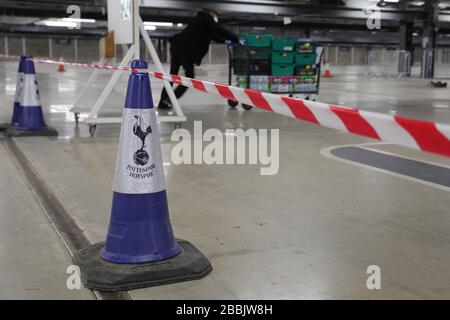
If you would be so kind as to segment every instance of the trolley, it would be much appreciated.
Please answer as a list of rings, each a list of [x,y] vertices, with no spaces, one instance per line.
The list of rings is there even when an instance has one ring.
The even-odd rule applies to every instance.
[[[255,47],[248,45],[238,45],[228,46],[228,54],[229,58],[228,71],[228,84],[243,88],[253,89],[258,91],[267,92],[278,94],[286,94],[292,97],[296,97],[303,98],[307,100],[314,100],[319,91],[323,47],[315,46],[310,46],[311,39],[301,40],[283,38],[277,39],[272,40],[272,47]],[[239,103],[232,100],[228,100],[228,105],[234,109]],[[253,106],[242,104],[242,107],[246,110],[250,110]],[[288,47],[290,51],[282,50]],[[252,37],[258,37],[258,35],[252,35]]]

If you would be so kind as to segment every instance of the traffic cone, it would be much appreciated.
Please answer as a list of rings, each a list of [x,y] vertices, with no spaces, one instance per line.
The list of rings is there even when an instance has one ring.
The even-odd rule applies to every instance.
[[[57,71],[60,72],[65,72],[65,66],[63,62],[63,58],[64,57],[60,56],[59,61],[61,63],[59,63]]]
[[[17,124],[20,110],[20,94],[22,93],[21,86],[22,88],[23,78],[23,66],[25,59],[30,58],[31,58],[31,56],[25,55],[21,55],[20,58],[19,62],[18,73],[16,82],[16,86],[14,102],[13,107],[13,114],[11,120],[11,122],[9,123],[0,124],[0,131],[2,131],[6,130],[9,126]]]
[[[204,255],[188,242],[174,238],[169,216],[157,122],[153,104],[148,73],[142,70],[148,67],[145,60],[134,60],[131,65],[133,71],[129,77],[121,130],[113,189],[112,207],[109,228],[106,241],[91,245],[77,252],[74,256],[74,262],[80,267],[82,280],[87,288],[105,291],[118,291],[203,278],[213,269]]]
[[[325,74],[324,77],[329,78],[333,77],[332,76],[330,68],[330,64],[329,60],[327,60],[325,66],[326,66],[325,70]]]
[[[23,60],[23,71],[22,84],[19,88],[19,105],[17,118],[17,122],[10,126],[5,131],[6,136],[53,136],[57,135],[57,131],[50,127],[46,126],[42,110],[37,82],[35,78],[35,72],[34,63],[32,59],[28,57]]]

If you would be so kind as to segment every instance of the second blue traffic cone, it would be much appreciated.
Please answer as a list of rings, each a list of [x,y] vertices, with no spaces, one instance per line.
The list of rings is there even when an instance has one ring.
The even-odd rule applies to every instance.
[[[74,261],[80,268],[83,282],[89,288],[107,291],[125,290],[168,283],[198,279],[207,275],[213,269],[205,256],[187,241],[174,238],[170,220],[164,178],[164,173],[158,131],[158,125],[152,99],[147,64],[144,60],[134,60],[131,65],[133,71],[129,78],[122,123],[114,182],[111,216],[106,242],[97,243],[78,251],[74,256]]]
[[[16,125],[19,117],[20,109],[21,94],[22,92],[21,88],[23,83],[23,68],[25,59],[29,58],[32,56],[25,55],[21,55],[19,61],[18,72],[17,76],[15,94],[13,106],[13,112],[10,123],[5,123],[0,125],[0,130],[6,130],[9,126],[14,125]]]
[[[15,115],[13,115],[13,126],[6,129],[6,135],[11,136],[52,136],[57,135],[56,130],[47,126],[45,122],[41,104],[40,95],[36,78],[34,63],[30,57],[26,57],[22,64],[23,75],[21,79],[21,84],[18,88],[19,92],[18,94],[19,106]]]
[[[16,125],[18,121],[21,108],[20,103],[21,105],[21,95],[23,86],[24,76],[24,64],[25,60],[31,58],[31,56],[25,55],[21,55],[20,58],[18,72],[18,78],[16,84],[15,101],[14,99],[13,113],[12,117],[11,122],[12,125]]]

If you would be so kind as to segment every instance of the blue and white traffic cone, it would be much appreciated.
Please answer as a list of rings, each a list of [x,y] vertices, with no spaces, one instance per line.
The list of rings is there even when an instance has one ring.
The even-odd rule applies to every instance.
[[[181,247],[175,242],[169,218],[166,193],[164,182],[164,176],[156,117],[153,106],[148,73],[136,72],[130,76],[123,115],[113,191],[111,219],[105,249],[100,253],[103,259],[116,263],[141,263],[167,259],[180,253]],[[146,69],[147,65],[144,60],[133,61],[132,68]]]
[[[35,69],[33,60],[28,57],[23,61],[23,70],[22,85],[18,87],[19,91],[18,97],[19,101],[19,106],[17,114],[17,119],[12,119],[15,121],[13,125],[6,129],[5,134],[8,136],[53,136],[57,135],[57,131],[54,129],[46,126],[42,110],[39,91],[35,75]]]
[[[74,255],[74,262],[80,266],[83,281],[88,288],[107,291],[116,291],[196,279],[206,276],[212,268],[208,260],[189,242],[174,238],[169,216],[157,122],[153,104],[149,77],[147,71],[147,63],[143,60],[134,60],[131,65],[133,71],[129,78],[122,123],[114,183],[111,216],[106,242],[95,244],[81,250]]]
[[[25,55],[21,55],[20,57],[17,76],[16,85],[15,95],[13,107],[13,114],[11,120],[11,122],[9,123],[0,124],[0,131],[2,130],[6,130],[9,126],[18,124],[17,123],[20,111],[20,104],[22,89],[21,89],[23,82],[23,67],[25,59],[30,58],[31,58],[31,56]]]

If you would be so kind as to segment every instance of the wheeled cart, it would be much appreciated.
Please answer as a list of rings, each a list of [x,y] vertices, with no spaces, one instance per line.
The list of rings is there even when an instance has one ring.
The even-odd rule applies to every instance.
[[[245,40],[249,39],[249,45],[236,45],[228,47],[229,60],[228,77],[228,84],[259,91],[280,94],[284,94],[305,99],[314,100],[319,91],[321,68],[321,63],[323,48],[317,46],[315,42],[309,39],[277,38],[272,39],[270,35],[240,35]],[[229,106],[235,108],[239,103],[229,99]],[[249,110],[253,107],[248,105],[242,105],[245,110]]]

